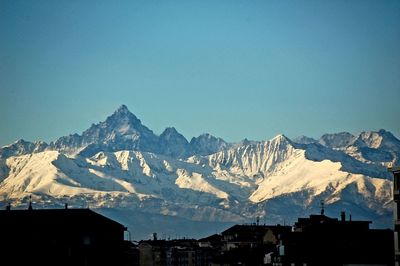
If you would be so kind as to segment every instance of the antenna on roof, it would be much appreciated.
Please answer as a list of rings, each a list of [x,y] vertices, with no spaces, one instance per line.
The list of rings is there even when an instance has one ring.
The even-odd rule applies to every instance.
[[[322,200],[320,201],[321,215],[324,215],[324,200]]]
[[[30,194],[29,199],[29,205],[28,210],[32,210],[33,209],[32,206],[32,197]]]

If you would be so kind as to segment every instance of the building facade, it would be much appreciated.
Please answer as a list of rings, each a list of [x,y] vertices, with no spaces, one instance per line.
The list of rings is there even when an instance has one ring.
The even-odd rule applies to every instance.
[[[394,240],[395,260],[395,266],[400,266],[400,251],[399,249],[400,245],[399,241],[400,241],[399,237],[400,225],[400,166],[396,167],[394,167],[389,169],[393,174],[393,189],[394,211],[393,209],[394,217]]]
[[[340,219],[330,217],[323,215],[311,215],[307,218],[299,218],[293,228],[293,232],[282,238],[279,247],[279,256],[275,265],[305,265],[309,266],[328,265],[332,266],[351,265],[381,265],[392,266],[394,261],[393,250],[393,231],[390,229],[369,229],[370,221],[358,221],[347,219],[343,211]]]
[[[75,265],[79,266],[100,265],[123,265],[124,251],[125,244],[124,239],[124,231],[127,229],[122,225],[89,209],[32,209],[31,207],[27,210],[12,210],[9,208],[0,211],[0,255],[1,261],[13,262],[9,265]]]

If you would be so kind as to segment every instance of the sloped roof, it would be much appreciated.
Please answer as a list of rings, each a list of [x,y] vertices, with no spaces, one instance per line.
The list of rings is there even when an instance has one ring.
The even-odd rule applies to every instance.
[[[123,230],[126,229],[123,225],[113,220],[95,212],[89,209],[35,209],[31,210],[0,210],[0,226],[20,226],[37,225],[44,226],[48,225],[55,226],[65,226],[69,227],[78,226],[102,226],[106,225],[115,227]]]

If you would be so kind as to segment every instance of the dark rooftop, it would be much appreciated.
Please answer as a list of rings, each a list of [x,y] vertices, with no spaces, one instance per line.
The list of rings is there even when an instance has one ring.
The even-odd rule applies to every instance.
[[[54,225],[64,226],[83,225],[91,225],[95,224],[100,225],[105,224],[126,229],[123,225],[115,221],[93,211],[89,209],[34,209],[30,210],[0,210],[0,226],[5,226],[8,224],[38,224],[45,226],[49,224]]]

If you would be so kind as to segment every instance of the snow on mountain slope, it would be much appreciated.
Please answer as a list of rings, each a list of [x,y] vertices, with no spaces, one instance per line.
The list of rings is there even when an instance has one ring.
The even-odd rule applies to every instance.
[[[232,173],[255,178],[262,178],[276,170],[277,167],[280,167],[280,163],[291,157],[296,155],[297,151],[292,145],[290,140],[283,135],[279,135],[269,141],[260,142],[253,144],[236,147],[213,154],[208,157],[209,165],[214,168],[218,168],[225,169]]]
[[[4,196],[7,195],[7,198],[22,197],[31,194],[54,196],[70,196],[89,193],[113,191],[127,191],[106,177],[102,176],[93,175],[90,170],[80,167],[72,160],[56,151],[47,151],[39,153],[8,158],[6,163],[10,170],[9,176],[0,184],[0,195]]]
[[[3,195],[7,194],[7,198],[18,197],[32,193],[47,193],[51,194],[51,188],[57,187],[57,182],[55,182],[57,175],[57,168],[52,165],[52,161],[56,160],[59,152],[46,152],[37,154],[18,156],[20,157],[11,157],[7,159],[6,163],[10,170],[9,175],[0,185],[1,194]]]
[[[216,195],[216,197],[223,199],[228,199],[229,195],[225,192],[217,188],[208,182],[203,178],[202,174],[196,173],[189,174],[186,170],[183,170],[179,169],[177,173],[178,174],[178,178],[176,179],[175,183],[179,188],[183,188],[190,189],[196,191],[204,192]]]
[[[168,128],[158,137],[124,106],[122,106],[104,121],[91,127],[80,135],[76,134],[61,138],[50,145],[20,141],[0,149],[0,206],[10,202],[15,206],[23,205],[30,194],[39,206],[60,206],[67,201],[71,206],[118,209],[122,213],[148,213],[154,216],[163,215],[174,216],[184,220],[219,222],[236,222],[253,221],[258,216],[272,222],[293,221],[299,216],[307,215],[318,206],[320,200],[326,200],[327,210],[350,210],[354,218],[360,217],[377,221],[382,226],[391,226],[391,177],[386,167],[397,162],[400,154],[400,141],[389,132],[382,130],[375,132],[363,132],[356,135],[345,133],[324,135],[318,142],[304,137],[294,142],[282,134],[268,141],[242,141],[233,145],[206,133],[188,142],[175,128]]]
[[[181,213],[180,216],[189,215],[192,219],[194,210],[196,207],[198,212],[198,219],[203,219],[203,212],[205,216],[210,211],[220,213],[216,218],[220,219],[224,217],[240,217],[236,214],[230,214],[221,206],[229,205],[229,195],[220,188],[229,186],[216,183],[209,169],[203,169],[197,165],[191,165],[185,162],[150,153],[134,151],[101,152],[90,158],[69,158],[55,151],[46,151],[41,153],[8,158],[7,164],[10,169],[10,174],[0,185],[0,199],[5,200],[17,200],[32,194],[45,197],[61,198],[70,197],[69,202],[74,205],[74,197],[80,201],[82,197],[86,197],[92,207],[119,207],[127,202],[133,204],[128,208],[153,208],[149,211],[158,211],[168,214],[180,212],[190,212],[187,214]],[[158,207],[150,206],[157,203]]]
[[[7,164],[10,169],[10,174],[0,185],[0,197],[4,200],[18,199],[33,194],[39,197],[44,196],[64,199],[68,196],[72,205],[75,198],[86,197],[92,207],[121,207],[126,202],[132,204],[127,208],[146,210],[153,213],[161,213],[199,220],[209,220],[208,213],[213,212],[212,219],[219,221],[234,221],[250,219],[258,213],[252,209],[251,205],[265,202],[274,198],[301,192],[308,195],[302,203],[291,207],[307,209],[315,198],[323,194],[328,204],[338,201],[343,191],[355,183],[352,193],[370,201],[372,206],[386,206],[391,199],[390,188],[390,181],[340,171],[341,165],[327,160],[320,162],[311,161],[306,158],[304,150],[294,148],[286,137],[280,135],[270,141],[256,144],[256,147],[238,147],[229,160],[224,160],[222,153],[204,157],[199,160],[191,158],[186,161],[172,159],[165,156],[135,151],[101,152],[89,158],[69,158],[55,151],[47,151],[30,155],[15,156],[8,159]],[[201,164],[208,159],[209,165]],[[243,170],[238,170],[239,164]]]
[[[8,145],[5,146],[0,149],[0,159],[6,159],[11,156],[15,156],[33,153],[40,152],[46,149],[48,145],[44,142],[40,141],[32,142],[26,141],[22,139],[18,140],[12,144]]]
[[[400,141],[389,132],[384,130],[380,130],[376,132],[372,131],[368,132],[362,132],[357,136],[355,138],[353,142],[350,146],[346,148],[345,152],[363,162],[377,164],[379,164],[385,167],[389,167],[394,165],[398,165],[400,161]]]
[[[348,153],[348,150],[343,150],[331,149],[321,145],[318,143],[314,143],[306,145],[297,145],[296,147],[300,149],[304,149],[306,158],[313,161],[318,161],[329,160],[333,162],[341,162],[341,170],[347,172],[357,174],[362,174],[368,176],[383,178],[387,179],[391,178],[391,174],[387,170],[385,166],[379,163],[366,163],[360,160],[351,154]]]
[[[319,143],[324,146],[331,148],[340,148],[348,146],[352,141],[355,137],[353,135],[347,132],[339,132],[341,133],[329,134],[325,134],[319,139]]]
[[[176,129],[172,127],[168,128],[166,128],[163,133],[159,136],[159,143],[161,151],[161,155],[162,154],[173,157],[174,158],[180,158],[185,157],[191,153],[190,149],[190,145],[189,143],[184,136],[179,133],[178,133]]]
[[[399,151],[400,145],[400,141],[389,132],[382,129],[376,132],[372,131],[367,132],[363,132],[359,134],[359,137],[368,147],[377,149],[382,148],[393,149],[397,151]]]
[[[156,150],[157,146],[158,138],[152,131],[142,124],[140,120],[128,110],[126,106],[122,105],[110,116],[103,122],[96,124],[94,124],[80,135],[76,134],[63,137],[50,144],[51,149],[57,150],[64,153],[71,154],[75,154],[84,150],[84,155],[89,156],[103,150],[114,151],[129,149],[136,149],[146,151]],[[91,149],[83,150],[88,147]]]
[[[341,171],[341,163],[327,160],[318,162],[307,160],[305,156],[305,151],[301,151],[298,155],[287,160],[281,170],[274,173],[260,183],[258,189],[249,198],[254,202],[259,202],[279,196],[299,192],[305,192],[310,196],[304,203],[305,207],[316,197],[324,193],[329,192],[326,196],[326,203],[331,204],[340,199],[340,194],[347,187],[352,184],[356,184],[357,188],[353,193],[358,194],[365,198],[371,198],[381,202],[383,206],[390,202],[392,198],[390,187],[391,183],[389,180],[368,177],[363,175],[350,173]]]
[[[110,116],[103,122],[94,124],[80,135],[76,134],[62,137],[50,144],[47,150],[56,150],[69,155],[74,156],[79,155],[89,157],[99,152],[103,151],[112,152],[122,150],[137,150],[155,153],[169,156],[175,158],[184,158],[188,156],[196,154],[207,155],[226,148],[228,145],[225,141],[208,134],[204,134],[194,138],[190,142],[173,127],[166,128],[159,137],[141,123],[141,122],[135,115],[131,113],[125,105],[122,105]]]
[[[190,143],[192,154],[201,155],[207,155],[212,154],[221,150],[228,148],[230,145],[220,138],[217,138],[207,133],[199,136],[200,137],[195,137],[191,139]]]
[[[323,135],[318,141],[319,144],[327,148],[342,152],[350,156],[363,163],[380,165],[385,168],[399,164],[400,160],[400,141],[391,133],[382,129],[378,131],[366,131],[355,135],[345,132]],[[295,139],[297,144],[316,144],[316,142],[307,140],[311,139],[303,136]]]
[[[294,143],[303,144],[309,144],[319,142],[313,138],[312,138],[302,135],[303,136],[299,136],[292,139],[292,140]]]

